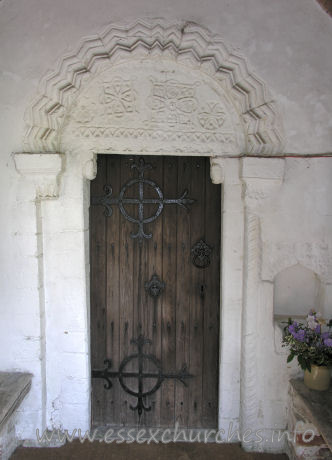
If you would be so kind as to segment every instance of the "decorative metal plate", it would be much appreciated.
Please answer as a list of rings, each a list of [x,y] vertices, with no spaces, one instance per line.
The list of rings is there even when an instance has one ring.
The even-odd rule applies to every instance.
[[[209,266],[211,261],[210,258],[212,251],[212,247],[211,247],[202,239],[196,243],[192,248],[191,250],[192,258],[192,262],[196,268],[205,268]]]
[[[130,410],[137,411],[140,419],[143,411],[149,412],[152,406],[147,406],[144,401],[144,398],[156,392],[160,387],[165,379],[175,379],[187,386],[186,379],[194,377],[188,373],[185,363],[179,372],[175,373],[164,373],[160,361],[153,355],[144,353],[143,348],[145,344],[152,344],[151,340],[147,339],[142,334],[136,339],[130,341],[137,346],[139,352],[124,358],[121,363],[118,371],[111,371],[112,364],[110,359],[103,362],[108,365],[103,369],[92,369],[92,377],[105,379],[107,383],[103,387],[108,390],[112,387],[111,378],[118,378],[121,386],[125,392],[137,398],[137,402],[136,406],[130,405]],[[138,382],[138,391],[134,391],[127,386],[126,381],[127,378],[135,378]],[[138,361],[138,371],[126,371],[125,369],[130,361]],[[144,389],[144,379],[155,379],[156,381],[153,387],[149,389]],[[156,370],[147,372],[144,371],[144,362],[152,363]]]
[[[109,217],[113,214],[112,205],[117,205],[122,215],[129,221],[138,225],[138,229],[137,233],[131,233],[132,238],[137,238],[141,244],[144,238],[150,239],[153,234],[144,232],[144,225],[155,221],[163,211],[164,205],[176,204],[187,209],[187,206],[195,202],[193,199],[187,198],[188,190],[184,190],[180,198],[170,199],[165,198],[161,189],[154,181],[144,178],[145,171],[152,168],[151,164],[145,164],[144,158],[140,158],[138,162],[131,165],[131,168],[138,170],[138,178],[130,180],[122,188],[118,197],[112,198],[112,189],[111,185],[104,185],[105,196],[99,197],[92,197],[91,202],[92,205],[103,205],[105,208],[105,215]],[[138,205],[138,218],[129,215],[125,208],[125,204]],[[157,209],[154,215],[146,217],[144,213],[144,207],[149,204],[154,204],[158,205]],[[126,196],[127,191],[138,183],[139,190],[138,197],[132,198]],[[156,194],[156,198],[144,198],[144,188],[148,186],[152,188]]]

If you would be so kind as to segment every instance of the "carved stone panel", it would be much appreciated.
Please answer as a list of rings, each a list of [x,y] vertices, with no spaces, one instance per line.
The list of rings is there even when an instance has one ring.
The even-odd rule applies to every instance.
[[[239,118],[233,106],[220,86],[209,77],[198,71],[187,72],[185,68],[171,62],[145,60],[144,66],[140,63],[125,63],[100,73],[85,88],[73,104],[66,118],[63,139],[66,145],[83,141],[116,152],[186,152],[212,154],[237,152],[239,143]]]

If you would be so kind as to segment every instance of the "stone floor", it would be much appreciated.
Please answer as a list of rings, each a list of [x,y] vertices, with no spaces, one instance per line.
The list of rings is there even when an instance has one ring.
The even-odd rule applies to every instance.
[[[232,444],[176,443],[164,444],[108,444],[96,442],[92,443],[81,443],[76,441],[57,448],[18,448],[11,457],[11,460],[58,460],[62,459],[71,460],[135,460],[205,460],[209,459],[214,460],[287,460],[287,455],[279,455],[252,453],[245,453],[238,445]]]

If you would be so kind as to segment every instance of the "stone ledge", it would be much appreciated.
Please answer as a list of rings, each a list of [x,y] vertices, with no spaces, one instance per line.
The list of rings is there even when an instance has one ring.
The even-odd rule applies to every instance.
[[[0,432],[4,426],[14,412],[19,406],[21,402],[29,391],[31,386],[32,375],[27,373],[11,372],[0,372]]]
[[[311,390],[305,386],[303,382],[299,380],[290,380],[290,394],[294,405],[300,405],[302,410],[311,422],[313,423],[324,439],[331,451],[332,449],[332,388],[326,391],[322,392]]]

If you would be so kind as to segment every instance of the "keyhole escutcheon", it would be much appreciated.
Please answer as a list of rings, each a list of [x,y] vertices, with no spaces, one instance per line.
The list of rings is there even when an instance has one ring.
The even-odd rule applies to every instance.
[[[206,286],[205,284],[201,284],[200,287],[200,295],[201,299],[204,299],[205,298]]]

